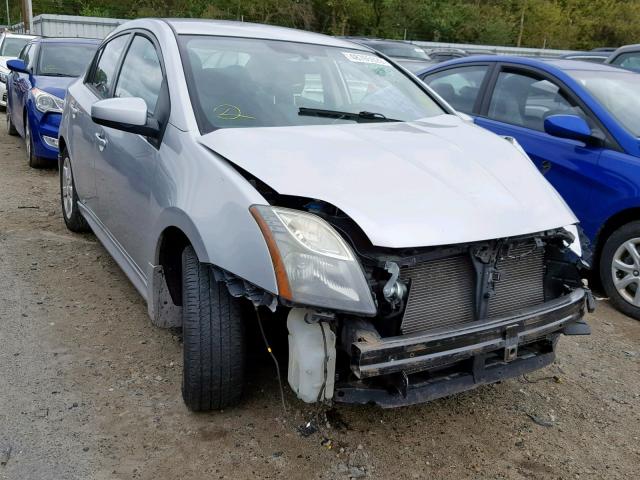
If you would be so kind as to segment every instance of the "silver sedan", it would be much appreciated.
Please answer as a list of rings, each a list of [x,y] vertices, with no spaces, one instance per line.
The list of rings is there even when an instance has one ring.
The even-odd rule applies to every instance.
[[[230,22],[156,19],[131,21],[119,27],[102,43],[85,76],[69,87],[60,128],[60,183],[64,220],[71,231],[93,230],[147,302],[150,319],[161,327],[182,327],[184,340],[183,398],[194,411],[224,408],[240,399],[246,365],[244,332],[250,325],[286,321],[289,334],[288,382],[298,397],[307,402],[329,400],[395,406],[421,402],[533,370],[552,362],[558,334],[587,333],[582,317],[590,294],[581,281],[584,271],[575,217],[516,142],[476,127],[405,70],[366,47],[330,37],[283,28]]]

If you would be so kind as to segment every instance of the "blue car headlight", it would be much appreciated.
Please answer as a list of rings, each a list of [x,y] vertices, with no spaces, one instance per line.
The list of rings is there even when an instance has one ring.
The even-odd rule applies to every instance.
[[[60,98],[34,87],[31,91],[34,99],[35,105],[37,110],[43,113],[50,112],[62,113],[64,105],[64,100]]]

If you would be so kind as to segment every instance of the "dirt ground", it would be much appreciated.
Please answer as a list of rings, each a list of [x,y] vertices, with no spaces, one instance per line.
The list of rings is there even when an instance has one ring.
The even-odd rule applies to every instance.
[[[596,313],[588,318],[594,333],[589,337],[562,337],[556,364],[533,374],[419,406],[387,411],[372,407],[336,407],[320,430],[304,438],[296,428],[313,418],[317,410],[298,401],[285,384],[288,413],[283,412],[273,366],[263,352],[252,355],[247,392],[240,407],[208,414],[191,414],[184,406],[180,396],[181,348],[179,333],[152,327],[142,299],[93,235],[74,235],[64,228],[58,197],[58,171],[28,169],[21,139],[0,133],[0,480],[288,478],[293,479],[375,478],[379,479],[462,478],[638,478],[640,455],[640,324],[614,311],[606,301],[600,301]]]

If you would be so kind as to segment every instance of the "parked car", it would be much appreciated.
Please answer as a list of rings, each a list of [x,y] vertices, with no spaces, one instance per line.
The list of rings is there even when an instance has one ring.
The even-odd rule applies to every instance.
[[[638,72],[640,72],[640,43],[635,45],[629,45],[621,47],[616,50],[606,59],[605,63]]]
[[[610,55],[608,52],[594,51],[588,52],[576,52],[564,55],[560,58],[572,60],[586,61],[596,63],[604,63]]]
[[[467,57],[469,54],[468,52],[462,49],[454,48],[440,48],[436,49],[432,49],[428,51],[429,56],[435,63],[439,63],[454,59]]]
[[[424,49],[417,45],[404,41],[389,40],[373,39],[357,37],[343,37],[343,38],[368,47],[382,53],[410,71],[414,72],[422,69],[433,63],[431,59]]]
[[[582,263],[574,215],[513,140],[501,138],[464,120],[415,78],[368,48],[336,38],[278,27],[221,21],[143,19],[121,25],[100,47],[86,75],[69,87],[60,132],[60,184],[64,221],[72,232],[92,229],[144,298],[155,325],[182,327],[184,348],[182,393],[187,406],[194,411],[217,409],[237,402],[242,391],[246,349],[243,333],[246,326],[286,320],[289,332],[289,385],[307,403],[326,399],[354,403],[373,403],[387,407],[417,403],[534,370],[553,361],[557,335],[588,333],[582,319],[589,293],[582,285]],[[243,316],[242,303],[255,306],[255,315]]]
[[[7,61],[17,57],[22,49],[28,42],[37,37],[30,35],[15,34],[8,32],[4,32],[0,34],[0,107],[6,107],[6,87],[7,77],[10,72],[6,65]]]
[[[67,87],[76,78],[84,73],[100,42],[100,40],[72,38],[39,38],[31,41],[21,51],[18,59],[8,61],[7,65],[12,72],[7,79],[7,99],[6,120],[8,134],[22,136],[25,140],[27,159],[30,166],[36,168],[56,165],[58,157],[58,131]]]
[[[640,254],[636,249],[640,244],[640,85],[636,74],[606,65],[568,60],[541,60],[503,56],[499,57],[476,57],[449,62],[419,73],[420,77],[456,109],[474,117],[475,123],[498,134],[514,137],[575,212],[594,250],[592,259],[594,270],[611,301],[618,309],[635,318],[640,318]]]

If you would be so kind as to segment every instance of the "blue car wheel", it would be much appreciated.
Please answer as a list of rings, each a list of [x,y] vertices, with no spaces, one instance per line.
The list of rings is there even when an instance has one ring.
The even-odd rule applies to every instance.
[[[25,117],[25,129],[24,127],[25,135],[25,143],[28,163],[31,168],[44,168],[49,163],[39,157],[35,154],[34,149],[31,127],[28,118],[28,114]]]

